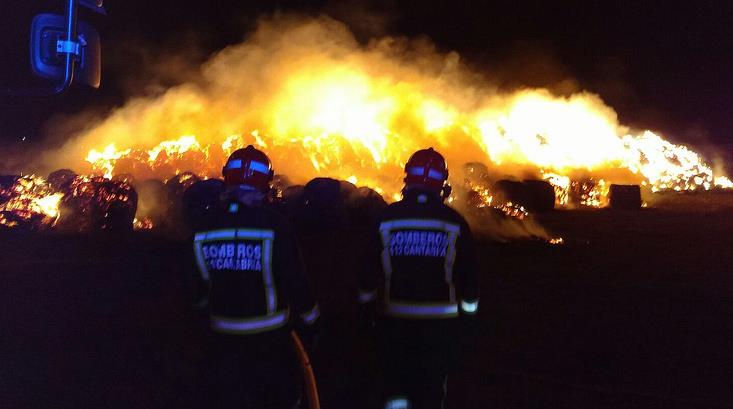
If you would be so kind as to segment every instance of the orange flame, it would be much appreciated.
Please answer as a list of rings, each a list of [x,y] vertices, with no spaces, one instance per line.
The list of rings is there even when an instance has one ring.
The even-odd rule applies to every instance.
[[[559,97],[544,89],[528,89],[502,95],[460,64],[456,53],[444,55],[392,39],[375,40],[367,47],[360,46],[344,26],[326,19],[293,22],[289,19],[263,22],[247,42],[227,48],[207,62],[202,71],[203,85],[186,84],[172,88],[160,96],[133,100],[66,146],[69,154],[78,157],[80,145],[86,147],[88,170],[108,176],[128,172],[139,178],[150,177],[166,178],[187,169],[201,176],[218,176],[225,157],[235,149],[251,143],[268,152],[276,170],[298,184],[320,175],[360,182],[391,198],[399,198],[404,161],[415,150],[432,146],[445,155],[453,169],[467,162],[484,162],[495,174],[523,176],[531,173],[554,184],[560,205],[567,203],[572,183],[589,178],[600,182],[587,193],[587,205],[601,205],[609,183],[641,183],[654,191],[706,189],[733,185],[724,175],[716,175],[702,157],[689,148],[670,143],[651,131],[632,133],[618,122],[616,113],[597,96],[583,92]]]

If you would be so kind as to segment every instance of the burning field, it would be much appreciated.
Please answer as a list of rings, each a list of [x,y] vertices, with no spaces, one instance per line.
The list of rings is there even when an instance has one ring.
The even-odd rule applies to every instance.
[[[7,178],[0,185],[0,226],[30,225],[41,228],[66,225],[79,229],[106,229],[121,223],[146,228],[155,226],[154,215],[175,207],[189,180],[217,178],[228,154],[250,143],[267,152],[281,178],[280,188],[303,184],[316,177],[329,177],[372,189],[389,201],[399,200],[404,163],[414,150],[432,146],[447,156],[454,193],[450,202],[483,220],[482,208],[519,222],[520,235],[547,235],[526,220],[528,214],[554,208],[609,207],[613,185],[637,185],[647,201],[654,192],[729,189],[733,183],[691,148],[673,143],[653,131],[631,129],[618,122],[617,114],[596,95],[580,91],[559,96],[545,89],[522,89],[510,92],[500,91],[490,83],[491,73],[478,73],[468,68],[456,53],[440,53],[426,41],[386,37],[361,45],[343,24],[327,18],[305,20],[288,17],[263,20],[245,42],[221,50],[202,66],[198,78],[153,95],[134,98],[79,134],[66,136],[67,143],[43,156],[41,160],[13,170],[24,176]],[[67,167],[80,174],[59,185],[36,175]],[[139,205],[135,187],[150,192],[165,182],[165,193],[141,194]]]

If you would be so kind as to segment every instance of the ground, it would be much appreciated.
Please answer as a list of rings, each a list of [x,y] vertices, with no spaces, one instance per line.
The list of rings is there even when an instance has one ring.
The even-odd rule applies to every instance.
[[[561,247],[534,242],[496,243],[482,240],[479,246],[482,260],[482,298],[476,347],[452,387],[464,407],[535,408],[704,408],[733,407],[733,353],[729,346],[733,331],[733,257],[730,247],[733,224],[733,195],[721,194],[669,196],[640,212],[596,211],[557,211],[538,217],[540,223],[566,240]],[[201,323],[195,312],[188,308],[181,253],[186,250],[174,241],[146,231],[119,235],[71,236],[54,233],[1,232],[0,237],[0,308],[0,363],[0,407],[66,408],[197,407],[200,402]],[[351,364],[343,382],[370,376],[367,372]],[[325,340],[322,345],[338,344],[338,340]],[[332,369],[315,367],[326,374]]]

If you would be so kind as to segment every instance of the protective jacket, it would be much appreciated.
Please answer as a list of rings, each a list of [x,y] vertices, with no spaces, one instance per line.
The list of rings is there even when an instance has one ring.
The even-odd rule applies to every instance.
[[[478,308],[478,271],[473,239],[470,229],[462,216],[444,203],[438,195],[429,191],[414,188],[406,191],[403,200],[392,204],[385,209],[378,226],[378,236],[374,238],[362,277],[359,299],[360,303],[368,303],[379,298],[379,310],[385,315],[399,318],[418,319],[454,318],[462,314],[474,315]]]
[[[319,310],[311,292],[293,231],[284,216],[264,205],[245,206],[237,203],[229,203],[214,212],[195,232],[193,240],[194,255],[201,279],[208,289],[208,298],[211,328],[214,332],[229,334],[251,334],[271,331],[285,326],[292,320],[299,319],[301,324],[308,326],[318,320]]]

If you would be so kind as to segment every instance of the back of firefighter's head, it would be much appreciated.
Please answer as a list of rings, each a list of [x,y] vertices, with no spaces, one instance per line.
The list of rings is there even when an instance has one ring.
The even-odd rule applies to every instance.
[[[446,162],[443,156],[432,148],[418,150],[410,157],[405,166],[406,175],[404,179],[405,185],[405,190],[418,189],[432,192],[443,198],[447,198],[450,194],[450,186],[448,183],[448,171]]]
[[[250,145],[245,148],[236,150],[230,156],[222,170],[225,184],[227,187],[242,186],[254,189],[263,192],[267,192],[270,188],[270,184],[273,178],[274,173],[269,159],[266,154]]]

